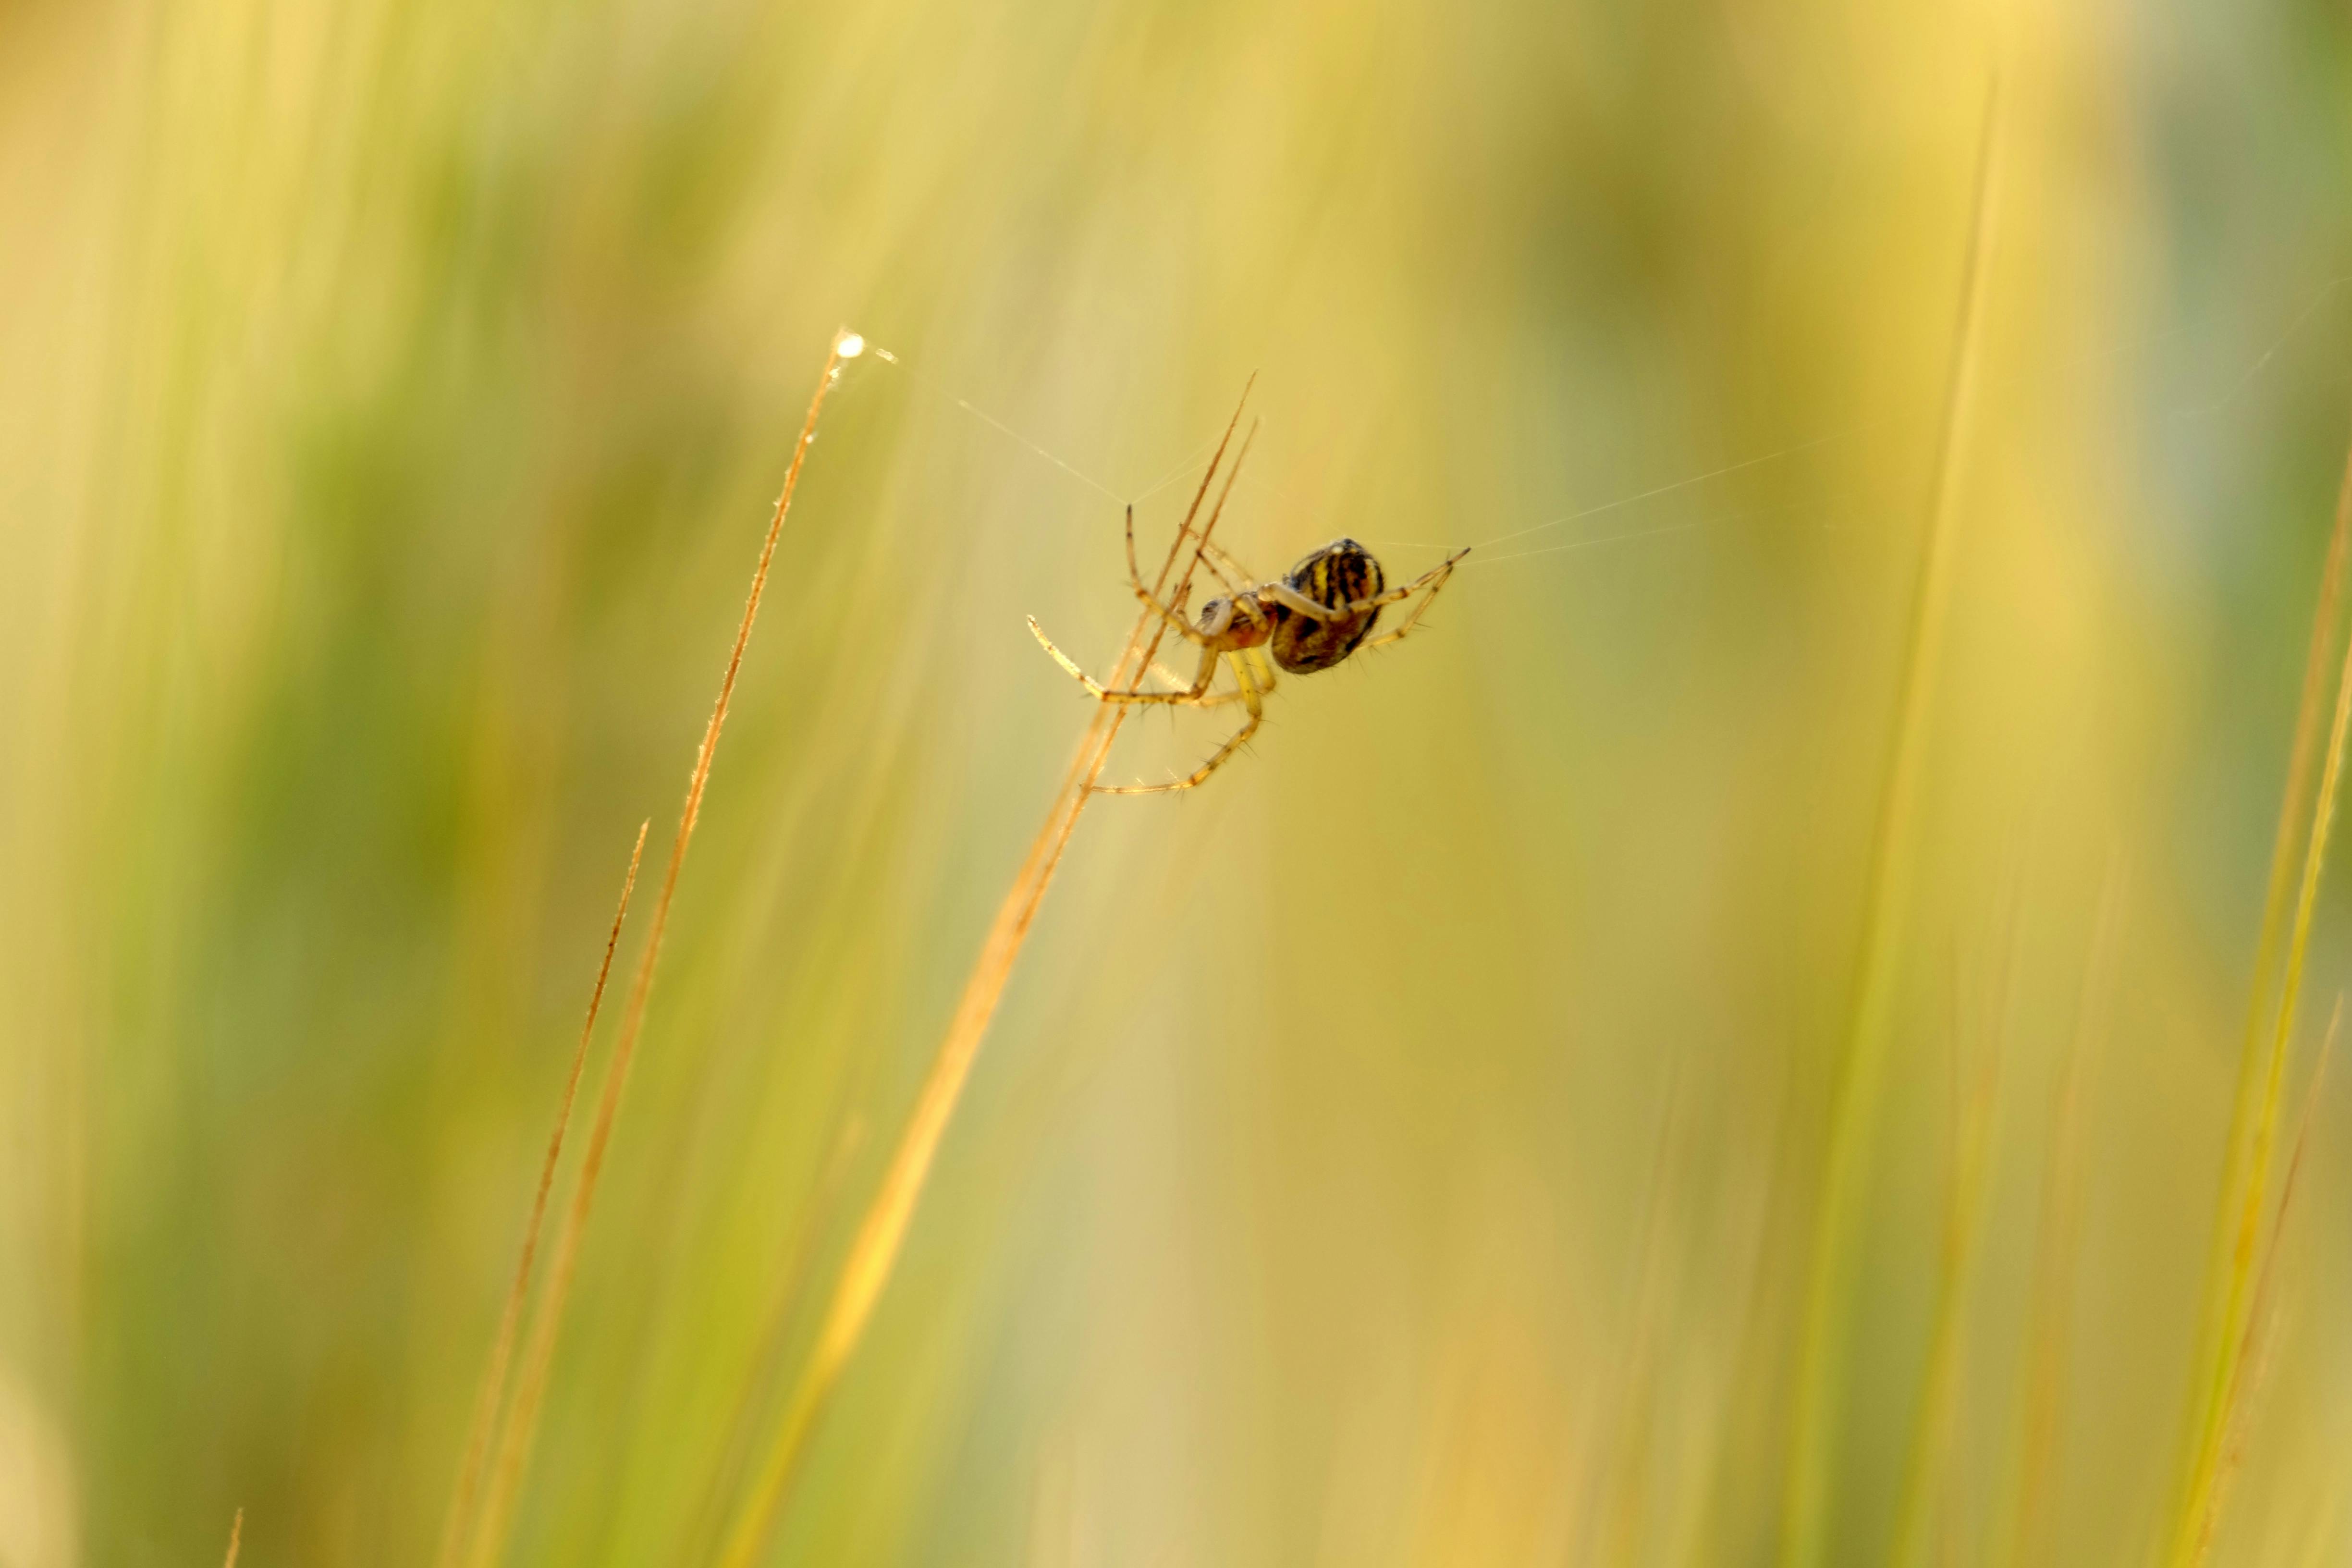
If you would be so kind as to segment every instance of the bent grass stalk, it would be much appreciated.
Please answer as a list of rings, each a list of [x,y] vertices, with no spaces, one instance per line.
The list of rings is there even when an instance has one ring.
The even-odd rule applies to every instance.
[[[2348,558],[2352,558],[2352,448],[2347,450],[2306,658],[2250,988],[2240,1064],[2209,1255],[2191,1394],[2184,1413],[2181,1519],[2185,1529],[2211,1411],[2226,1383],[2231,1335],[2229,1314],[2236,1216],[2252,1154],[2253,1128],[2259,1118],[2273,978],[2292,903],[2296,857],[2309,812],[2313,769],[2343,605]]]
[[[512,1352],[557,1166],[650,826],[648,818],[640,826],[591,994],[583,1028],[560,1099],[558,1112],[543,1162],[518,1263],[480,1388],[438,1558],[441,1568],[453,1568],[462,1552],[482,1473],[504,1401]]]
[[[555,1343],[576,1268],[579,1250],[644,1018],[678,879],[699,814],[716,752],[782,531],[828,392],[838,379],[841,364],[863,352],[863,339],[845,331],[835,335],[810,403],[752,575],[743,614],[696,758],[673,846],[613,1054],[604,1077],[596,1116],[525,1349],[512,1413],[500,1439],[469,1562],[477,1568],[490,1568],[502,1555],[515,1498],[532,1447]]]
[[[2196,1395],[2200,1414],[2193,1458],[2177,1519],[2170,1561],[2180,1568],[2197,1560],[2200,1521],[2210,1507],[2225,1438],[2231,1394],[2236,1381],[2262,1214],[2274,1144],[2284,1066],[2293,1037],[2308,942],[2342,774],[2347,724],[2352,724],[2352,647],[2348,647],[2337,681],[2336,703],[2285,952],[2281,994],[2261,1076],[2261,1089],[2252,1106],[2245,1173],[2233,1196],[2236,1217],[2221,1293],[2221,1353],[2202,1372],[2205,1381]],[[2249,1108],[2241,1104],[2237,1114],[2243,1119]]]
[[[789,1488],[811,1431],[890,1277],[939,1147],[1015,962],[1129,710],[1122,704],[1100,703],[1081,741],[1067,774],[996,916],[885,1174],[851,1244],[809,1359],[779,1419],[773,1438],[720,1552],[722,1568],[747,1568],[757,1559]],[[1237,405],[1153,585],[1162,603],[1181,603],[1255,436],[1246,437],[1204,525],[1192,527],[1241,417]],[[1167,626],[1147,605],[1124,647],[1109,686],[1125,687],[1150,668]],[[1180,574],[1176,567],[1188,539],[1195,547]]]
[[[2279,1306],[2274,1298],[2275,1277],[2313,1119],[2343,1017],[2344,999],[2339,993],[2314,1074],[2297,1117],[2296,1129],[2239,1352],[2238,1365],[2222,1409],[2223,1443],[2213,1482],[2199,1527],[2193,1562],[2201,1564],[2209,1554],[2231,1484],[2238,1468],[2275,1342],[2273,1327]]]
[[[1999,185],[2001,98],[1998,79],[1989,87],[1978,163],[1969,248],[1927,523],[1885,785],[1873,847],[1853,1010],[1832,1104],[1829,1142],[1805,1297],[1780,1558],[1785,1568],[1816,1568],[1826,1548],[1828,1496],[1844,1374],[1843,1354],[1853,1339],[1847,1279],[1865,1205],[1867,1162],[1874,1147],[1890,1026],[1900,930],[1916,868],[1914,827],[1925,770],[1929,716],[1949,598],[1960,458],[1978,374]]]

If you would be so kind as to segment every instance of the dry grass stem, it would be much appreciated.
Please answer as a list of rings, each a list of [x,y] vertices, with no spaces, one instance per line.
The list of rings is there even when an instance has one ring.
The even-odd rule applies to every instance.
[[[488,1448],[504,1400],[511,1356],[554,1178],[584,1065],[639,867],[650,821],[641,823],[589,1001],[583,1024],[560,1098],[558,1112],[543,1162],[516,1269],[476,1403],[457,1485],[451,1504],[438,1559],[441,1568],[453,1568],[462,1552]]]
[[[516,1494],[530,1457],[555,1344],[576,1267],[581,1237],[588,1218],[644,1018],[680,871],[697,823],[718,744],[778,542],[827,395],[838,378],[841,363],[862,350],[862,342],[845,332],[836,334],[813,395],[758,557],[742,616],[694,764],[680,820],[613,1053],[605,1070],[595,1118],[524,1352],[512,1411],[499,1441],[470,1562],[477,1568],[488,1568],[501,1558]]]
[[[2205,1373],[2209,1382],[2196,1401],[2202,1415],[2174,1531],[2171,1561],[2179,1568],[2196,1561],[2202,1519],[2210,1508],[2226,1433],[2228,1404],[2237,1373],[2275,1135],[2284,1068],[2296,1019],[2305,962],[2343,769],[2347,724],[2352,724],[2352,648],[2348,648],[2337,682],[2335,707],[2287,943],[2275,1026],[2268,1044],[2242,1181],[2238,1185],[2236,1219],[2222,1293],[2223,1352]]]
[[[1989,89],[1978,162],[1969,238],[1952,362],[1885,785],[1874,839],[1849,1033],[1840,1059],[1801,1331],[1780,1558],[1786,1568],[1816,1568],[1826,1549],[1828,1500],[1844,1384],[1843,1351],[1853,1341],[1848,1275],[1864,1214],[1868,1163],[1874,1147],[1895,982],[1901,922],[1916,868],[1914,824],[1925,777],[1931,701],[1937,680],[1957,539],[1954,521],[1966,435],[1978,377],[2000,181],[2001,98],[1998,79]]]
[[[2239,1467],[2257,1400],[2266,1379],[2271,1352],[2275,1343],[2274,1322],[2279,1306],[2274,1299],[2275,1277],[2315,1111],[2343,1017],[2344,998],[2338,994],[2319,1058],[2297,1117],[2296,1129],[2240,1348],[2235,1371],[2222,1407],[2223,1442],[2213,1481],[2199,1527],[2193,1562],[2201,1564],[2209,1555],[2231,1485]]]
[[[724,1568],[750,1568],[767,1538],[813,1426],[887,1283],[940,1144],[1013,966],[1077,822],[1092,795],[1128,710],[1124,704],[1098,703],[1047,815],[998,911],[884,1176],[851,1244],[814,1346],[719,1556]],[[1245,437],[1205,523],[1193,527],[1239,423],[1237,405],[1153,584],[1162,603],[1181,603],[1255,437]],[[1146,606],[1126,643],[1108,686],[1126,687],[1150,667],[1166,630],[1164,620]],[[1188,541],[1193,551],[1179,571]]]
[[[2293,906],[2297,855],[2309,816],[2314,760],[2327,707],[2327,688],[2342,616],[2347,565],[2352,563],[2352,447],[2347,448],[2299,698],[2295,728],[2278,823],[2249,994],[2241,1058],[2206,1275],[2191,1395],[2185,1411],[2182,1521],[2185,1531],[2207,1434],[2226,1382],[2232,1336],[2231,1293],[2238,1231],[2264,1082],[2265,1044],[2273,1031],[2274,972]]]
[[[238,1508],[233,1516],[232,1528],[224,1561],[224,1568],[236,1568],[241,1546],[242,1508]]]

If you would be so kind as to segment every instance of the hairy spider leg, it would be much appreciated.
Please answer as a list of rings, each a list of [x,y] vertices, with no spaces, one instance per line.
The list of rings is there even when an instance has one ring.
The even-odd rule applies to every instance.
[[[1205,698],[1200,707],[1217,707],[1245,700],[1239,672],[1245,668],[1248,674],[1248,684],[1262,698],[1274,692],[1278,680],[1278,670],[1261,647],[1228,652],[1227,657],[1236,668],[1236,687],[1233,690],[1215,693]]]
[[[1088,676],[1045,636],[1034,616],[1028,621],[1034,636],[1060,666],[1099,700],[1136,704],[1166,704],[1213,709],[1245,700],[1243,689],[1213,693],[1207,691],[1207,684],[1213,681],[1216,652],[1204,652],[1203,669],[1191,687],[1182,687],[1182,676],[1155,661],[1148,672],[1180,686],[1181,689],[1166,692],[1108,689]],[[1261,696],[1274,689],[1275,679],[1270,668],[1259,668],[1256,689]],[[1245,651],[1231,654],[1238,672],[1247,656]]]
[[[1133,533],[1133,507],[1127,507],[1127,542],[1132,586],[1137,595],[1181,635],[1203,649],[1201,670],[1191,689],[1171,694],[1134,690],[1111,691],[1087,674],[1046,637],[1034,616],[1027,618],[1032,633],[1054,659],[1099,700],[1127,703],[1179,703],[1196,706],[1217,706],[1230,698],[1207,699],[1208,687],[1213,679],[1218,651],[1211,646],[1213,638],[1222,636],[1230,625],[1235,601],[1227,601],[1223,616],[1206,631],[1198,629],[1143,584],[1135,554]],[[1194,563],[1199,563],[1231,492],[1232,483],[1255,438],[1256,426],[1253,424],[1206,522],[1196,531],[1190,513],[1180,530],[1176,550],[1189,533],[1196,542]],[[1208,481],[1204,479],[1202,494],[1205,495]],[[1179,603],[1184,600],[1180,585]]]
[[[1279,602],[1297,614],[1318,622],[1328,622],[1355,612],[1353,606],[1335,608],[1322,605],[1294,589],[1286,582],[1278,581],[1259,586],[1256,592]]]
[[[1209,542],[1203,534],[1194,559],[1206,566],[1227,590],[1228,605],[1239,606],[1255,624],[1264,625],[1264,614],[1245,596],[1252,591],[1249,580],[1251,574],[1228,552]],[[1162,603],[1142,583],[1136,553],[1132,504],[1126,510],[1126,541],[1132,588],[1138,597],[1188,639],[1199,644],[1205,639],[1179,611]],[[1237,585],[1223,568],[1230,567],[1240,573],[1244,582]]]
[[[1256,624],[1265,625],[1265,617],[1258,606],[1246,602],[1245,596],[1253,595],[1262,586],[1252,573],[1231,553],[1221,546],[1204,542],[1202,559],[1225,589],[1229,597],[1243,608]]]
[[[1034,616],[1027,618],[1032,634],[1050,656],[1090,693],[1101,701],[1127,704],[1172,704],[1191,706],[1214,705],[1213,700],[1207,700],[1208,688],[1213,680],[1220,654],[1216,649],[1203,646],[1201,666],[1192,686],[1185,690],[1168,692],[1108,689],[1089,676],[1051,641]]]
[[[1245,744],[1263,721],[1262,692],[1251,676],[1248,662],[1238,649],[1225,656],[1232,663],[1239,687],[1238,696],[1247,707],[1246,720],[1204,763],[1187,777],[1152,785],[1094,786],[1096,793],[1126,795],[1150,795],[1179,792],[1199,786]],[[1212,669],[1202,679],[1214,676]],[[1269,679],[1266,689],[1270,690],[1273,683]]]
[[[1390,645],[1401,640],[1417,627],[1424,613],[1450,576],[1457,563],[1470,552],[1465,548],[1450,555],[1439,565],[1410,584],[1370,599],[1351,604],[1350,613],[1399,601],[1424,588],[1428,591],[1396,629],[1368,640],[1356,650],[1360,652]]]
[[[1245,667],[1249,673],[1249,684],[1260,698],[1271,694],[1276,683],[1276,668],[1264,658],[1264,651],[1262,647],[1239,650],[1227,650],[1224,657],[1234,665],[1236,672],[1236,684],[1234,689],[1208,693],[1191,705],[1203,709],[1222,707],[1247,700],[1240,672]],[[1177,679],[1173,671],[1159,670],[1167,679]]]
[[[1262,697],[1276,684],[1272,671],[1266,670],[1263,688],[1254,677],[1246,649],[1224,653],[1204,647],[1201,668],[1191,689],[1171,692],[1109,689],[1091,678],[1052,642],[1034,617],[1029,618],[1030,630],[1049,655],[1098,700],[1125,704],[1217,707],[1240,700],[1249,710],[1244,723],[1202,766],[1186,778],[1158,785],[1094,786],[1096,794],[1140,795],[1169,793],[1196,787],[1216,771],[1253,735],[1263,721]],[[1238,688],[1232,693],[1209,695],[1220,658],[1230,659]]]
[[[1242,700],[1240,690],[1236,689],[1221,692],[1215,691],[1202,697],[1193,705],[1204,709],[1224,706]],[[1163,664],[1155,661],[1150,668],[1149,673],[1180,689],[1186,688],[1186,679]],[[1268,682],[1260,685],[1261,694],[1270,689],[1272,685]]]

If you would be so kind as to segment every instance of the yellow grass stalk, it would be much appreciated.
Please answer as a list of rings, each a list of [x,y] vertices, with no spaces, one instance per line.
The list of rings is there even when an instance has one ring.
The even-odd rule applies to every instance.
[[[2237,1225],[2253,1152],[2253,1130],[2261,1116],[2266,1044],[2271,1033],[2274,973],[2292,905],[2297,850],[2311,810],[2310,794],[2334,649],[2342,615],[2347,561],[2352,561],[2352,449],[2347,451],[2306,659],[2250,990],[2238,1077],[2210,1244],[2191,1394],[2184,1414],[2182,1524],[2185,1530],[2190,1506],[2185,1493],[2194,1489],[2212,1413],[2225,1384],[2231,1342],[2231,1298]]]
[[[2338,994],[2320,1056],[2297,1118],[2297,1126],[2231,1385],[2224,1400],[2221,1419],[2223,1440],[2214,1479],[2199,1524],[2192,1563],[2202,1564],[2210,1552],[2231,1483],[2239,1467],[2255,1405],[2265,1379],[2275,1336],[2273,1331],[2278,1309],[2274,1295],[2276,1272],[2314,1114],[2342,1020],[2345,1000]]]
[[[2000,178],[2001,100],[1998,79],[1989,88],[1977,172],[1969,248],[1932,493],[1886,779],[1874,836],[1850,1027],[1839,1064],[1801,1333],[1780,1555],[1784,1568],[1817,1568],[1826,1550],[1829,1491],[1853,1327],[1849,1278],[1869,1192],[1868,1165],[1876,1140],[1903,919],[1916,872],[1915,819],[1924,782],[1930,713],[1949,598],[1961,460],[1979,371]]]
[[[2043,1170],[2032,1293],[2025,1384],[2019,1416],[2015,1502],[2008,1552],[2012,1568],[2046,1558],[2045,1535],[2053,1484],[2073,1300],[2073,1270],[2079,1242],[2083,1188],[2082,1103],[2095,1049],[2105,1036],[2114,985],[2122,905],[2123,873],[2113,861],[2103,882],[2074,1031],[2063,1073],[2049,1153]]]
[[[694,765],[677,830],[613,1053],[605,1069],[596,1116],[524,1351],[512,1411],[499,1442],[469,1561],[477,1568],[488,1568],[501,1558],[516,1495],[530,1453],[555,1343],[576,1268],[580,1241],[590,1212],[644,1018],[678,879],[697,822],[719,742],[785,519],[827,395],[837,380],[843,362],[863,353],[863,339],[845,331],[836,334],[813,395],[758,557],[741,619]]]
[[[1043,825],[999,910],[885,1174],[851,1244],[812,1351],[718,1558],[724,1568],[751,1568],[765,1542],[816,1418],[858,1342],[891,1274],[936,1154],[1012,970],[1129,709],[1122,704],[1099,703]],[[1241,417],[1237,405],[1154,584],[1161,602],[1181,603],[1251,444],[1246,437],[1204,525],[1192,528]],[[1149,668],[1167,626],[1148,606],[1128,639],[1109,686],[1126,687]],[[1195,546],[1180,573],[1177,566],[1188,540]]]
[[[649,819],[641,824],[590,998],[583,1027],[560,1099],[558,1112],[543,1162],[517,1267],[478,1395],[458,1480],[446,1521],[438,1562],[442,1568],[454,1568],[463,1549],[489,1446],[504,1400],[511,1357],[555,1173],[650,826]]]
[[[2184,1568],[2197,1557],[2200,1522],[2210,1507],[2224,1444],[2231,1392],[2237,1376],[2261,1218],[2273,1149],[2284,1071],[2294,1026],[2307,946],[2343,767],[2347,722],[2352,722],[2352,647],[2337,678],[2336,700],[2285,952],[2280,998],[2260,1078],[2260,1090],[2250,1105],[2242,1100],[2233,1120],[2232,1142],[2238,1142],[2238,1121],[2250,1121],[2244,1174],[2232,1195],[2236,1215],[2229,1250],[2214,1259],[2224,1269],[2220,1289],[2221,1352],[2200,1369],[2200,1383],[2194,1395],[2200,1415],[2193,1452],[2176,1521],[2170,1562]]]
[[[242,1510],[240,1506],[233,1516],[232,1528],[224,1562],[224,1568],[236,1568],[241,1542]]]

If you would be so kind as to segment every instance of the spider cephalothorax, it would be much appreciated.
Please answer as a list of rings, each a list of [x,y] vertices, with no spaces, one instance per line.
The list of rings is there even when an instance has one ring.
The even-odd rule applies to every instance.
[[[1161,785],[1097,788],[1119,795],[1187,789],[1202,782],[1252,735],[1262,719],[1261,697],[1274,686],[1274,672],[1261,666],[1254,673],[1248,654],[1258,649],[1280,670],[1301,675],[1332,668],[1363,647],[1391,644],[1410,633],[1466,550],[1454,552],[1436,567],[1402,588],[1387,589],[1381,565],[1361,543],[1343,537],[1307,555],[1278,582],[1238,584],[1226,574],[1228,570],[1248,576],[1225,552],[1203,542],[1201,560],[1226,584],[1229,593],[1204,605],[1195,625],[1147,589],[1135,563],[1132,510],[1128,520],[1130,574],[1135,593],[1170,626],[1202,649],[1200,669],[1190,689],[1166,692],[1108,689],[1090,678],[1050,642],[1032,617],[1031,629],[1057,662],[1101,701],[1209,706],[1239,700],[1250,715],[1238,731],[1202,767],[1187,778]],[[1424,590],[1427,594],[1398,629],[1376,638],[1370,637],[1383,608]],[[1237,690],[1212,697],[1210,691],[1219,663],[1229,659]]]

